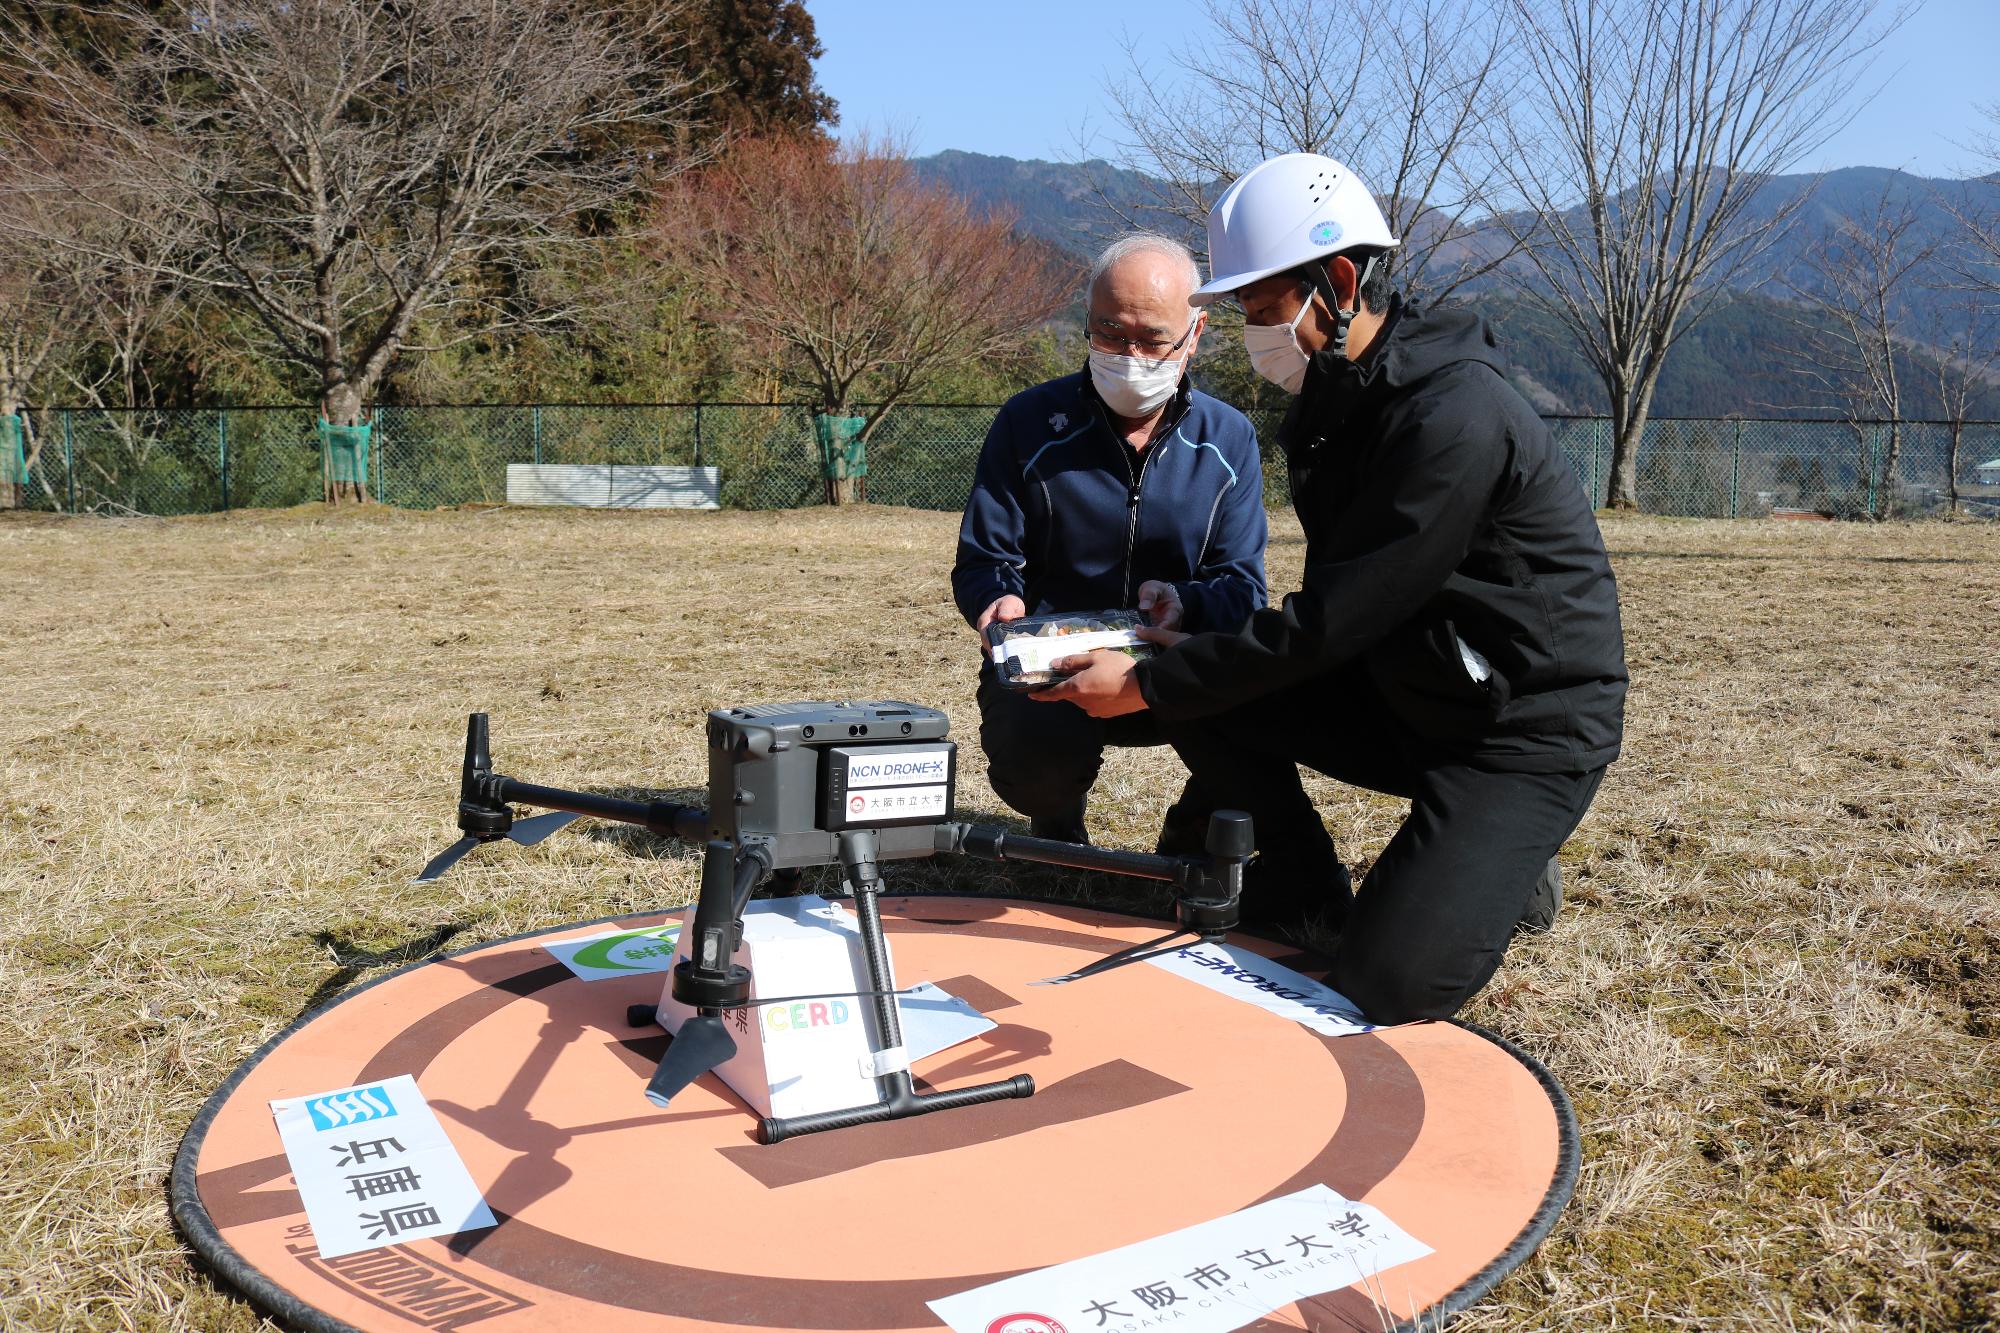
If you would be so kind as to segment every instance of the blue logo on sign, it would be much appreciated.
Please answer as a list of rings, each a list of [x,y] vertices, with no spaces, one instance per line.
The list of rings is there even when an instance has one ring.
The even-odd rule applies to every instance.
[[[1315,226],[1309,234],[1310,243],[1317,245],[1331,245],[1337,242],[1342,234],[1342,229],[1338,223],[1331,221],[1323,221]]]
[[[364,1122],[389,1118],[397,1115],[398,1111],[381,1084],[327,1096],[309,1099],[306,1104],[316,1130],[336,1129]]]

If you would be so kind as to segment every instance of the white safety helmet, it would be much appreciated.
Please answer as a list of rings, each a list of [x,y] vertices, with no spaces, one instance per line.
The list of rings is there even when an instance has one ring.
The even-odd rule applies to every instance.
[[[1237,178],[1211,210],[1208,218],[1210,281],[1196,290],[1190,304],[1201,307],[1260,279],[1353,247],[1395,248],[1399,245],[1371,194],[1347,166],[1318,154],[1290,153],[1266,161]]]

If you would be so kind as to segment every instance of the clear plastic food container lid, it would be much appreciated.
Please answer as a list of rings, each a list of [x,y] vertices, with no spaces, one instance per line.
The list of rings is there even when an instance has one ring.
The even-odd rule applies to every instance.
[[[1137,637],[1136,630],[1149,622],[1137,610],[1107,610],[1095,612],[1046,615],[990,624],[986,631],[990,654],[1002,683],[1012,688],[1031,689],[1049,685],[1066,675],[1053,670],[1052,663],[1061,658],[1100,649],[1119,651],[1140,659],[1153,656],[1158,646]]]

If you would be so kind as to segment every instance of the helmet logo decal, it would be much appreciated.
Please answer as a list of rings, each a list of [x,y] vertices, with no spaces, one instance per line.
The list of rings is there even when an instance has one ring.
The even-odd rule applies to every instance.
[[[1329,220],[1320,222],[1312,228],[1309,234],[1309,241],[1315,245],[1334,245],[1342,235],[1342,227],[1336,222]]]

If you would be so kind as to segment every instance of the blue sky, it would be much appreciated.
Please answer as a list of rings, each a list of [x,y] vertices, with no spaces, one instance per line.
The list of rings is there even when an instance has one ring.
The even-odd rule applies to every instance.
[[[1107,76],[1127,69],[1120,42],[1127,34],[1156,59],[1202,34],[1207,24],[1196,0],[1149,0],[1133,5],[1076,0],[807,0],[826,54],[818,64],[819,83],[841,103],[841,134],[892,129],[908,135],[918,155],[953,148],[1021,158],[1074,159],[1080,134],[1095,133],[1100,154],[1115,134],[1102,88]],[[1882,88],[1811,166],[1897,166],[1928,175],[1965,175],[1977,168],[1973,158],[1955,145],[1979,129],[1978,105],[2000,101],[2000,0],[1927,0],[1885,47],[1868,82]]]

